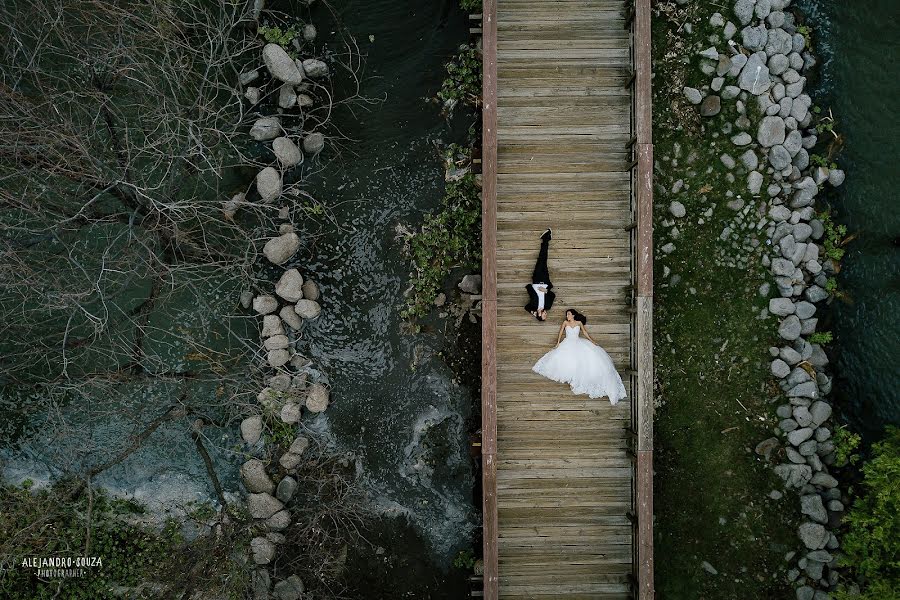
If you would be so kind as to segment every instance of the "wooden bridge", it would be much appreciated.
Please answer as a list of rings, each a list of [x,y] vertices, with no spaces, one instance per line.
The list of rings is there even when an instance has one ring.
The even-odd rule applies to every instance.
[[[653,597],[652,520],[652,169],[649,0],[484,0],[482,23],[484,57],[483,160],[483,412],[482,447],[484,531],[484,597],[491,599],[608,599]],[[630,397],[613,407],[607,400],[572,395],[567,386],[542,379],[530,370],[537,358],[554,344],[565,307],[577,308],[589,317],[588,331],[613,356]],[[541,232],[553,227],[549,266],[557,297],[549,322],[539,323],[523,310]]]

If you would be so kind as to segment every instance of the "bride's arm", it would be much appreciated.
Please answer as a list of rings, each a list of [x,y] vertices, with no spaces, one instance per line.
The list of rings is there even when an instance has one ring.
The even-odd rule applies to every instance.
[[[565,325],[564,321],[562,325],[561,323],[560,329],[558,334],[558,338],[556,346],[560,345]]]
[[[589,341],[596,345],[596,343],[590,335],[587,330],[584,324],[580,324],[580,326],[581,330]]]

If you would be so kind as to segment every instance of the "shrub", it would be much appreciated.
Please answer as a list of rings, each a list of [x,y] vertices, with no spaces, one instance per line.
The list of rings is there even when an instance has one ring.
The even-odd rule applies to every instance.
[[[838,225],[834,223],[829,213],[825,212],[819,216],[824,228],[824,242],[825,256],[838,263],[843,258],[845,251],[843,247],[847,240],[847,229],[845,225]]]
[[[438,100],[442,103],[445,114],[451,116],[455,108],[460,102],[472,106],[478,106],[481,100],[482,84],[482,61],[477,49],[472,45],[461,45],[457,54],[446,65],[448,76],[443,82],[441,90],[437,94]]]
[[[873,445],[872,456],[862,467],[863,476],[862,491],[845,518],[849,529],[843,540],[844,555],[841,562],[855,571],[864,585],[862,599],[883,600],[900,598],[900,513],[900,428],[888,427],[885,438]],[[839,597],[845,598],[850,596],[845,590]]]
[[[815,332],[809,336],[809,342],[814,344],[818,344],[823,346],[829,344],[833,339],[833,335],[829,330],[824,332]]]
[[[460,5],[463,10],[479,10],[483,8],[482,0],[460,0]]]
[[[855,451],[861,443],[861,437],[857,434],[850,431],[844,426],[837,428],[834,432],[833,441],[835,449],[835,466],[842,467],[848,464],[854,464],[858,461],[860,457]]]

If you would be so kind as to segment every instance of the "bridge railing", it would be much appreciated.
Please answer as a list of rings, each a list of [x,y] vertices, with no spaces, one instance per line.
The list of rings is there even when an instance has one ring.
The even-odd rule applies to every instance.
[[[633,536],[634,596],[640,600],[650,600],[654,597],[653,562],[653,402],[653,228],[652,219],[653,197],[652,177],[653,167],[651,69],[651,17],[650,0],[625,0],[626,26],[631,32],[631,64],[633,69],[626,85],[631,91],[632,100],[631,137],[628,143],[631,154],[629,169],[631,173],[631,210],[634,222],[630,225],[632,265],[632,336],[630,380],[632,400],[632,454],[634,462],[632,523],[634,527]]]

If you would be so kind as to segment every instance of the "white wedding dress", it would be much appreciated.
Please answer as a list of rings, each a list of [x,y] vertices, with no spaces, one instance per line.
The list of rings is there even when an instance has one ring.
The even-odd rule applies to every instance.
[[[580,337],[580,326],[565,326],[565,337],[557,347],[552,349],[539,359],[531,370],[554,381],[570,384],[573,394],[585,394],[592,398],[608,397],[613,405],[626,396],[626,391],[610,357],[604,349],[584,338]]]

